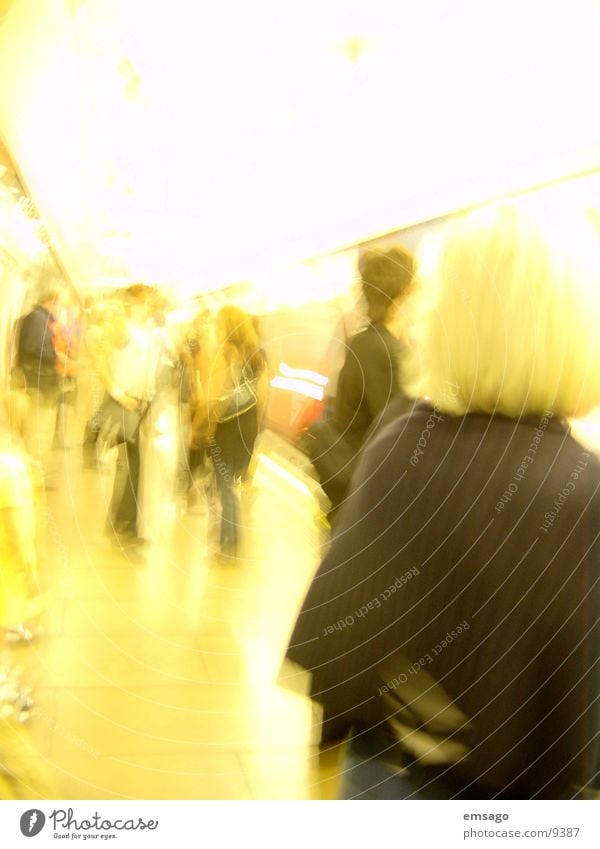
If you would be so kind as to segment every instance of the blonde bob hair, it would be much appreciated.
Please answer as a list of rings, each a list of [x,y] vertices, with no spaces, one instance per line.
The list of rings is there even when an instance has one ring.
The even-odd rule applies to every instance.
[[[556,417],[567,418],[584,414],[600,403],[600,245],[597,233],[584,213],[542,207],[529,200],[480,210],[462,218],[448,231],[424,246],[418,259],[417,288],[413,303],[413,361],[408,376],[410,391],[416,397],[426,397],[440,410],[459,415],[477,411],[516,418],[552,412]]]

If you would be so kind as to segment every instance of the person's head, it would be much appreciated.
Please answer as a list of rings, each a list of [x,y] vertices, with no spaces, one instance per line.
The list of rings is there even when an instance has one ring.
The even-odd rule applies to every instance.
[[[128,317],[133,321],[145,322],[153,312],[155,299],[155,288],[141,283],[137,283],[123,289],[123,299]]]
[[[151,301],[157,296],[154,288],[146,284],[140,283],[135,283],[125,288],[124,292],[127,299],[136,302],[147,303]]]
[[[414,302],[416,319],[412,334],[416,353],[412,391],[416,396],[427,397],[442,410],[458,414],[475,411],[514,417],[540,415],[547,411],[564,418],[586,413],[600,402],[600,244],[584,213],[568,215],[565,210],[534,208],[532,200],[490,207],[462,218],[445,234],[424,245],[419,259],[418,284]]]
[[[212,316],[210,310],[203,307],[197,311],[194,317],[190,323],[190,332],[195,334],[199,337],[206,336],[211,328],[212,322]]]
[[[255,337],[251,316],[240,308],[233,305],[228,305],[221,308],[217,314],[216,319],[216,328],[219,341],[232,344],[237,347],[244,347],[249,341],[251,344]]]
[[[216,318],[216,330],[217,338],[220,343],[233,345],[245,360],[253,362],[256,358],[259,345],[251,315],[238,307],[231,305],[220,308]]]
[[[359,271],[362,283],[362,288],[367,305],[369,320],[374,323],[386,323],[391,317],[397,305],[409,293],[414,271],[413,257],[402,247],[397,246],[386,250],[366,249],[359,259]]]
[[[60,295],[58,288],[51,286],[43,289],[40,293],[37,301],[39,305],[51,312],[57,307]]]

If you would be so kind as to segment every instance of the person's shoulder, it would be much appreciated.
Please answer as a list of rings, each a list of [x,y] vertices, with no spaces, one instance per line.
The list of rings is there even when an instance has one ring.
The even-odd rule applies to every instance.
[[[21,316],[21,321],[23,325],[28,324],[35,321],[39,319],[40,313],[37,308],[38,307],[33,307],[30,311],[25,314]]]
[[[370,355],[382,352],[387,352],[389,348],[389,342],[387,338],[390,334],[381,326],[371,324],[354,335],[349,342],[349,348],[356,356],[365,355]]]
[[[224,372],[228,372],[235,367],[235,358],[237,351],[231,344],[227,343],[224,345],[220,345],[215,351],[210,363],[210,372],[212,376],[218,375]]]
[[[239,360],[241,360],[241,355],[236,345],[229,341],[226,341],[218,346],[215,353],[215,360],[224,362],[228,364],[231,363],[235,363]]]
[[[426,402],[421,400],[417,400],[401,395],[395,398],[387,407],[377,426],[373,428],[368,437],[364,449],[364,454],[373,457],[381,455],[389,456],[390,451],[395,451],[405,443],[405,439],[412,434],[421,433],[432,416],[438,415],[435,409]]]
[[[570,472],[575,468],[586,472],[586,476],[600,483],[600,459],[596,450],[580,441],[565,424],[560,427],[548,428],[548,434],[553,445],[551,450],[556,452],[559,465]]]

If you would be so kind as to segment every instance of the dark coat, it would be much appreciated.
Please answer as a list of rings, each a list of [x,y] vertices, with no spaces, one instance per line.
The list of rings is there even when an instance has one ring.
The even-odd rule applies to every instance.
[[[287,657],[312,672],[312,697],[324,705],[323,740],[337,739],[352,729],[372,729],[393,715],[407,725],[465,749],[449,770],[459,781],[513,797],[568,797],[589,781],[598,762],[592,739],[600,730],[599,699],[600,464],[553,417],[518,421],[476,414],[453,418],[423,406],[383,428],[366,446],[332,544],[308,592],[291,639]],[[438,722],[444,697],[454,719],[446,727]]]
[[[25,375],[28,386],[38,388],[42,391],[52,391],[58,387],[58,376],[56,370],[56,354],[54,346],[52,325],[55,319],[50,312],[40,305],[36,305],[31,312],[22,319],[19,331],[18,363]]]
[[[344,364],[339,375],[333,417],[334,425],[356,451],[360,448],[369,429],[391,401],[400,393],[399,362],[403,347],[383,324],[372,324],[351,339]]]

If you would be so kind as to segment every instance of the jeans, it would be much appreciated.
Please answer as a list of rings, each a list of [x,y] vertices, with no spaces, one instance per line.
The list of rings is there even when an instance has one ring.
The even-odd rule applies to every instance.
[[[55,486],[57,482],[57,468],[52,456],[53,441],[56,428],[59,395],[58,388],[46,391],[34,387],[28,389],[29,405],[29,411],[26,425],[25,442],[30,455],[37,461],[44,475],[44,481],[47,486]]]
[[[239,541],[240,508],[235,477],[231,468],[215,451],[210,451],[215,468],[215,476],[220,496],[222,510],[220,536],[221,551],[236,549]]]
[[[238,489],[236,484],[237,480],[243,480],[247,472],[258,431],[257,411],[255,406],[236,418],[218,424],[214,437],[209,437],[207,441],[207,452],[215,466],[215,476],[221,499],[222,507],[221,534],[220,538],[222,551],[228,553],[234,552],[240,540],[240,509]]]
[[[133,442],[129,442],[119,445],[113,492],[109,510],[109,527],[120,533],[137,535],[138,489],[140,470],[140,452],[138,438]]]
[[[461,787],[443,775],[445,768],[420,768],[408,764],[402,772],[386,763],[380,755],[389,747],[389,741],[376,732],[371,731],[363,734],[356,734],[348,743],[344,760],[342,784],[340,794],[340,799],[383,800],[440,800],[458,798],[491,798],[489,793],[474,785],[467,787]]]

